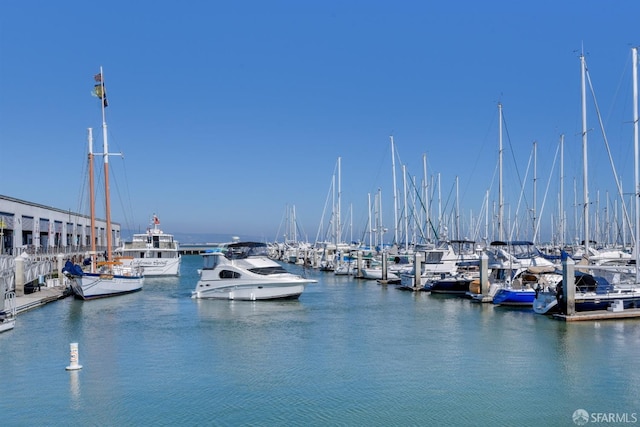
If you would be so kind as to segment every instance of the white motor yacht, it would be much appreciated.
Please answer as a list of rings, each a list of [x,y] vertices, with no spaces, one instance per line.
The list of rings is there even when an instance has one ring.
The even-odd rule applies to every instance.
[[[200,278],[192,294],[192,298],[241,300],[296,299],[303,293],[306,284],[318,282],[289,272],[278,263],[268,257],[268,252],[266,243],[250,242],[233,242],[221,246],[203,254],[203,268],[199,270]]]

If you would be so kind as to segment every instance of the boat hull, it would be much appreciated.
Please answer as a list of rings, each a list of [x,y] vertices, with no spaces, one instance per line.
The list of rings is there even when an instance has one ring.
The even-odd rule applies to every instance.
[[[457,295],[466,295],[469,290],[469,286],[472,280],[470,279],[444,279],[442,280],[438,280],[433,282],[429,285],[425,287],[425,290],[431,291],[431,293],[435,293]]]
[[[75,297],[78,299],[86,300],[102,298],[126,294],[139,291],[143,288],[144,276],[124,276],[93,273],[86,273],[81,276],[76,276],[71,278],[71,287]]]
[[[14,318],[10,319],[0,320],[0,332],[4,332],[13,329],[15,326],[15,319]]]
[[[254,301],[259,300],[288,299],[297,299],[303,293],[306,283],[272,283],[268,284],[264,283],[259,284],[243,283],[222,283],[214,281],[204,282],[202,281],[198,283],[197,290],[193,292],[192,297],[198,299],[214,299]]]
[[[515,289],[501,288],[494,296],[493,301],[494,305],[526,306],[532,306],[536,295],[535,289]]]

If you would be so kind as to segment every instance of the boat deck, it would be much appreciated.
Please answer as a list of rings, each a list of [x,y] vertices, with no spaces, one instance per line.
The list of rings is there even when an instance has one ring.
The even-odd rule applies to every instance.
[[[562,320],[568,322],[582,321],[603,320],[613,320],[633,318],[640,318],[640,309],[626,309],[621,311],[601,310],[582,312],[578,312],[572,315],[558,314],[560,313],[553,314],[553,319]]]

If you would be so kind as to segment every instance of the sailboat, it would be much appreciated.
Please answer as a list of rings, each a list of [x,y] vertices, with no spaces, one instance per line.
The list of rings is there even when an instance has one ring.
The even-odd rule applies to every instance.
[[[93,144],[92,129],[88,129],[89,157],[89,182],[91,221],[91,256],[90,271],[83,271],[79,265],[74,265],[68,260],[63,271],[71,278],[71,288],[76,298],[86,300],[107,297],[135,292],[142,289],[144,282],[143,268],[132,265],[125,265],[117,259],[113,259],[113,249],[111,225],[109,180],[109,164],[108,159],[111,154],[108,152],[107,129],[105,111],[107,105],[103,71],[101,66],[100,73],[94,76],[95,82],[94,93],[101,101],[103,141],[103,157],[105,186],[106,232],[107,249],[104,255],[105,261],[97,262],[95,227],[95,206],[93,162]]]

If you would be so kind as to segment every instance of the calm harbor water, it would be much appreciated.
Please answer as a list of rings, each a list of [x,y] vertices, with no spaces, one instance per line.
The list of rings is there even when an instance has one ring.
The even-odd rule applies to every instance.
[[[590,322],[569,324],[537,315],[526,309],[510,309],[472,303],[467,300],[400,291],[394,287],[316,271],[308,271],[319,283],[308,286],[298,301],[272,302],[197,301],[190,298],[201,261],[200,256],[185,256],[180,279],[148,279],[142,292],[114,298],[85,302],[68,298],[18,316],[15,330],[0,334],[0,419],[4,425],[99,425],[265,425],[338,425],[573,426],[573,413],[582,408],[590,415],[589,424],[640,425],[640,320]],[[78,342],[80,371],[67,371],[71,342]],[[288,270],[301,271],[298,267],[287,265]]]

